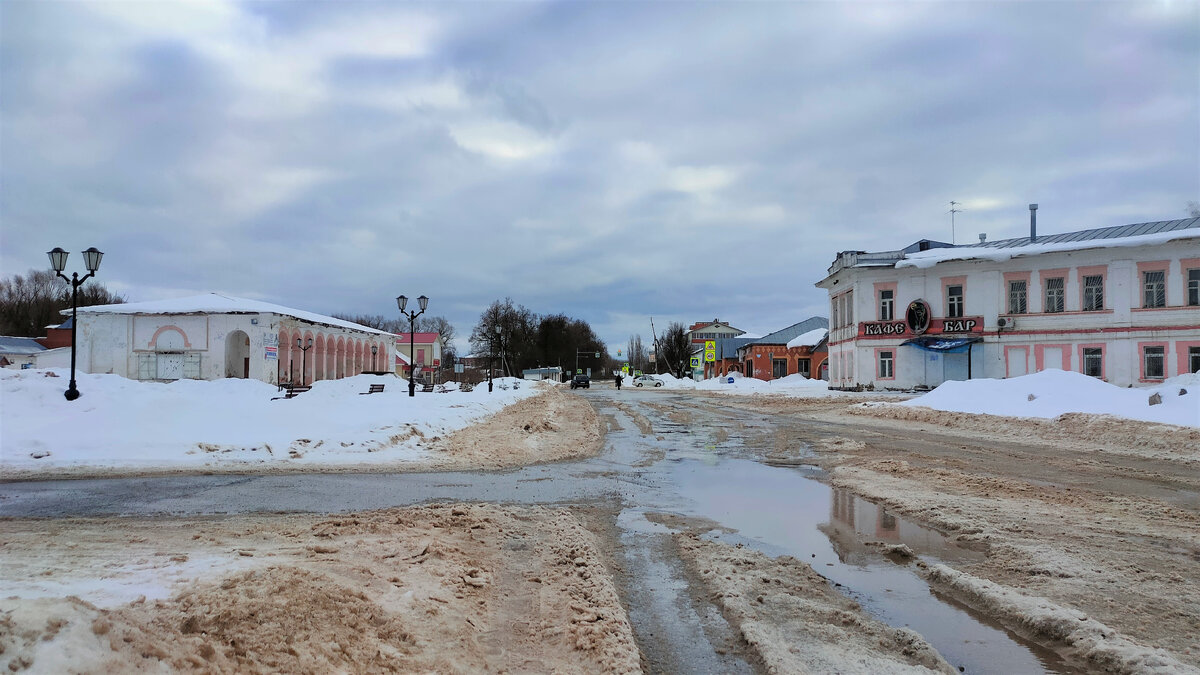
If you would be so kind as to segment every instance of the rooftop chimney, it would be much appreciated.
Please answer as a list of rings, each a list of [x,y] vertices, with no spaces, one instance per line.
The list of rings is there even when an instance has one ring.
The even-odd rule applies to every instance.
[[[986,237],[987,237],[986,233],[979,233],[978,236],[980,245],[986,242]]]
[[[1036,212],[1039,204],[1033,203],[1029,204],[1030,216],[1030,243],[1036,242]]]

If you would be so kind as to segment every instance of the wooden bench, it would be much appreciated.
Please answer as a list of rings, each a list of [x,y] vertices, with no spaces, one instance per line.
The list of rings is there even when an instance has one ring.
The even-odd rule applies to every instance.
[[[377,393],[382,393],[385,388],[385,384],[370,384],[368,392],[360,392],[360,395],[367,395]]]
[[[290,399],[300,394],[311,390],[311,386],[289,386],[285,398]]]
[[[422,390],[424,392],[429,393],[434,391],[434,385],[431,383],[427,383],[423,385]]]

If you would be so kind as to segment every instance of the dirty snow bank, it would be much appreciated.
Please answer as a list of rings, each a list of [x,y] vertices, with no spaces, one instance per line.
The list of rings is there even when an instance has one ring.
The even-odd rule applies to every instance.
[[[117,469],[136,471],[283,469],[393,464],[420,460],[428,454],[422,443],[466,426],[517,401],[538,394],[542,388],[510,378],[498,380],[493,394],[481,387],[472,392],[423,393],[409,399],[406,380],[393,376],[361,375],[340,380],[316,382],[310,392],[285,400],[274,386],[252,379],[184,380],[168,383],[141,382],[114,375],[77,374],[81,398],[70,403],[63,396],[70,373],[62,369],[17,371],[0,369],[0,474],[9,478],[42,474]],[[382,394],[358,395],[379,382],[387,386]]]
[[[1096,668],[1111,672],[1193,673],[1194,669],[1179,661],[1163,650],[1145,647],[1130,640],[1111,628],[1078,611],[1059,606],[1044,598],[1029,597],[1010,589],[939,564],[926,568],[924,575],[929,582],[942,587],[973,606],[984,609],[988,615],[998,617],[1007,624],[1018,626],[1018,631],[1038,640],[1047,639],[1069,645],[1074,657]]]
[[[1122,388],[1079,373],[1056,370],[1046,370],[1037,373],[1008,379],[983,379],[946,382],[923,396],[895,405],[925,407],[941,411],[975,413],[1020,417],[1054,418],[1067,413],[1107,414],[1144,421],[1196,427],[1200,427],[1200,374],[1180,375],[1153,387],[1139,388]],[[1156,393],[1162,402],[1151,406],[1150,400]]]
[[[745,376],[737,372],[724,376],[710,378],[699,383],[694,387],[699,390],[741,395],[764,394],[774,394],[803,397],[822,396],[830,395],[827,381],[810,379],[798,374],[789,375],[779,379],[767,381]]]

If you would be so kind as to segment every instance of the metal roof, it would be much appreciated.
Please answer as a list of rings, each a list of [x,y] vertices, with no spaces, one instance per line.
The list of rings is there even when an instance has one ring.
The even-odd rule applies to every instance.
[[[1150,222],[1101,228],[1058,234],[1038,235],[1035,241],[1031,242],[1029,236],[961,245],[967,247],[994,248],[1012,248],[1037,244],[1062,243],[1119,238],[1196,228],[1200,228],[1200,216],[1186,219]]]
[[[819,328],[829,328],[828,319],[821,317],[812,317],[810,318],[769,334],[759,339],[751,341],[754,344],[784,344],[797,337],[812,330]]]
[[[46,351],[46,347],[37,342],[35,338],[29,337],[20,337],[0,336],[0,354],[25,355],[38,353],[42,351]]]

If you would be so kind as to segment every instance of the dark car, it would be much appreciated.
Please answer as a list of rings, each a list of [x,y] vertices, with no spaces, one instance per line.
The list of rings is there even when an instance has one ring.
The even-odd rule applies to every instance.
[[[580,374],[574,376],[570,385],[571,389],[580,388],[590,388],[590,376]]]

